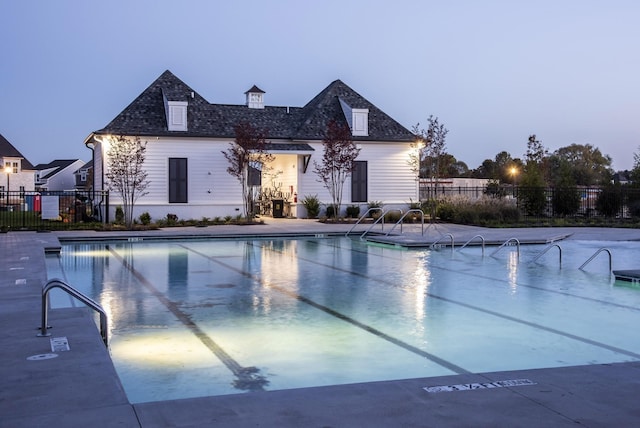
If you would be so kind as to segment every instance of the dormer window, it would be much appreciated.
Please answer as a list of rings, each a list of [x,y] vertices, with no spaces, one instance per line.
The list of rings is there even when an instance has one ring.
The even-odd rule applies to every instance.
[[[188,103],[183,101],[167,101],[167,106],[168,114],[167,121],[168,131],[187,131],[187,109]]]
[[[339,99],[344,115],[352,132],[352,136],[368,136],[368,119],[369,109],[353,108],[349,105],[343,100]]]
[[[184,95],[173,94],[169,92],[165,92],[164,88],[162,92],[165,110],[165,115],[167,123],[167,127],[168,131],[188,131],[187,123],[188,101],[177,101],[185,98]],[[191,95],[192,99],[193,95]]]
[[[245,92],[246,98],[246,104],[249,108],[258,109],[264,109],[264,96],[265,92],[261,90],[261,89],[254,85],[252,88]]]
[[[368,136],[368,117],[369,109],[352,109],[352,123],[351,127],[353,136]]]

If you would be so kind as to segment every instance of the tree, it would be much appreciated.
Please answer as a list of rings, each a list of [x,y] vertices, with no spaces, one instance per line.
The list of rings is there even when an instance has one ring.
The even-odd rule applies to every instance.
[[[145,157],[146,147],[146,143],[141,143],[139,137],[130,138],[123,136],[117,137],[109,137],[109,148],[107,152],[107,169],[106,176],[108,180],[109,189],[114,191],[120,195],[123,204],[124,220],[127,228],[132,228],[133,224],[133,209],[138,198],[147,194],[145,190],[148,186],[147,173],[143,168]]]
[[[349,126],[345,125],[341,125],[332,120],[328,123],[323,142],[323,157],[321,163],[314,161],[314,171],[319,177],[318,181],[324,184],[330,194],[332,199],[333,215],[336,219],[339,216],[344,183],[353,171],[354,167],[354,162],[360,151],[352,140],[352,135]]]
[[[633,186],[640,186],[640,145],[638,148],[639,152],[634,152],[633,156],[634,162],[633,167],[629,174],[629,177],[632,182]]]
[[[552,200],[553,211],[555,215],[567,216],[576,214],[580,208],[581,198],[580,194],[577,189],[574,178],[573,179],[571,166],[567,160],[563,160],[558,167],[557,180],[553,183],[554,185]]]
[[[580,144],[572,144],[568,146],[560,148],[549,158],[552,163],[555,156],[562,161],[566,161],[571,167],[571,173],[577,185],[591,186],[597,184],[604,184],[610,182],[613,172],[611,168],[612,161],[610,156],[601,154],[600,150],[589,144],[584,145]],[[549,171],[559,171],[557,168],[551,167]],[[551,181],[556,181],[553,176]]]
[[[444,126],[444,124],[440,124],[438,118],[430,115],[428,119],[428,129],[421,129],[419,123],[414,126],[412,131],[416,136],[417,140],[415,144],[419,150],[418,159],[418,165],[420,166],[424,163],[425,167],[424,171],[430,174],[424,176],[435,180],[436,187],[440,176],[440,168],[439,164],[446,149],[446,136],[449,131]],[[418,171],[423,171],[421,166]]]
[[[230,143],[228,150],[221,152],[230,164],[226,171],[240,182],[241,186],[243,205],[243,214],[250,223],[253,219],[253,194],[250,181],[250,171],[257,166],[261,167],[265,164],[270,162],[274,159],[273,155],[267,152],[266,130],[259,131],[247,122],[242,122],[234,126],[235,138],[234,142]]]
[[[528,137],[527,150],[525,157],[524,171],[520,183],[518,195],[518,201],[524,209],[527,214],[538,216],[544,213],[546,206],[545,181],[543,171],[543,163],[546,157],[547,151],[537,139],[535,133]]]

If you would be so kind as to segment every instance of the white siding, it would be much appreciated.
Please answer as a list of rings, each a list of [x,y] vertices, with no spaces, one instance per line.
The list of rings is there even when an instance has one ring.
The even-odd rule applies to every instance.
[[[227,172],[228,163],[222,152],[229,148],[230,140],[210,140],[204,139],[155,137],[148,140],[145,163],[149,182],[148,193],[137,201],[134,214],[137,218],[142,212],[149,212],[153,219],[165,218],[168,213],[175,214],[181,219],[193,219],[234,216],[242,213],[241,191],[239,181]],[[408,143],[363,142],[358,145],[362,148],[358,160],[368,161],[368,201],[382,201],[387,207],[396,206],[404,208],[412,200],[417,200],[417,185],[408,163],[410,148]],[[314,150],[307,171],[303,173],[302,154],[276,154],[274,160],[263,174],[262,184],[264,188],[272,187],[271,177],[277,172],[276,184],[292,204],[292,215],[305,216],[304,209],[299,209],[305,196],[316,195],[325,206],[331,199],[327,190],[314,172],[314,162],[321,161],[323,150],[322,142],[307,142]],[[188,158],[188,203],[168,204],[168,158]],[[102,169],[101,152],[106,149],[98,144],[95,152],[96,189],[100,189]],[[347,178],[343,191],[343,208],[351,204],[351,181]],[[120,203],[118,195],[111,195],[111,220],[116,206]],[[293,193],[297,193],[298,203],[293,203]]]
[[[414,174],[411,170],[408,163],[410,151],[409,143],[362,142],[358,144],[361,150],[357,160],[368,162],[368,201],[381,201],[387,207],[397,206],[404,208],[412,201],[418,200],[417,185]],[[323,153],[322,143],[308,143],[316,150],[313,154],[306,174],[302,174],[302,166],[300,164],[299,201],[308,195],[317,195],[321,202],[325,205],[331,202],[330,195],[324,184],[318,181],[318,177],[314,172],[314,162],[321,162]],[[344,184],[342,201],[343,209],[351,203],[351,182],[348,178]],[[360,204],[364,207],[367,204]]]
[[[74,172],[84,165],[84,162],[80,160],[77,160],[69,166],[60,171],[51,177],[47,181],[47,190],[58,191],[73,190],[75,186],[75,177]]]

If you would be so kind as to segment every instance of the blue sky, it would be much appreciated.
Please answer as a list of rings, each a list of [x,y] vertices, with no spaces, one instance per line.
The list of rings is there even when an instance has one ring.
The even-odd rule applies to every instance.
[[[33,163],[48,162],[56,158],[91,158],[83,143],[84,138],[110,121],[167,68],[212,103],[243,104],[245,91],[255,84],[265,91],[267,105],[302,106],[335,79],[340,79],[409,129],[432,114],[448,127],[447,151],[473,168],[505,149],[515,157],[524,156],[528,136],[533,133],[551,151],[573,143],[591,144],[612,157],[614,169],[630,169],[640,145],[640,2],[629,0],[541,0],[535,1],[487,0],[414,1],[402,0],[327,0],[319,2],[288,0],[257,1],[171,0],[112,0],[105,2],[78,0],[0,0],[0,35],[3,45],[0,72],[0,132]]]

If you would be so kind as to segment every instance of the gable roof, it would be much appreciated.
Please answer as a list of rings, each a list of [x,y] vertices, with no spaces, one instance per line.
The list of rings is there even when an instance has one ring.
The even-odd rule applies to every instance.
[[[35,170],[40,171],[52,169],[48,173],[40,177],[40,180],[47,179],[55,175],[79,160],[80,159],[68,159],[64,160],[55,160],[47,164],[39,164],[34,167]]]
[[[0,157],[9,157],[20,158],[22,159],[21,166],[21,170],[33,170],[34,168],[32,164],[0,133]]]
[[[178,135],[198,137],[235,138],[234,126],[242,122],[249,122],[254,128],[267,130],[267,139],[278,139],[301,140],[305,139],[322,140],[330,119],[340,123],[347,124],[340,105],[340,98],[353,108],[369,108],[369,135],[365,137],[353,137],[353,140],[410,142],[414,140],[414,135],[408,130],[339,80],[334,81],[303,107],[281,107],[267,106],[263,109],[252,109],[245,105],[211,104],[191,88],[167,70],[148,87],[105,127],[94,134],[134,135],[141,136],[173,136]],[[187,131],[168,131],[167,126],[164,99],[172,101],[188,101]]]

